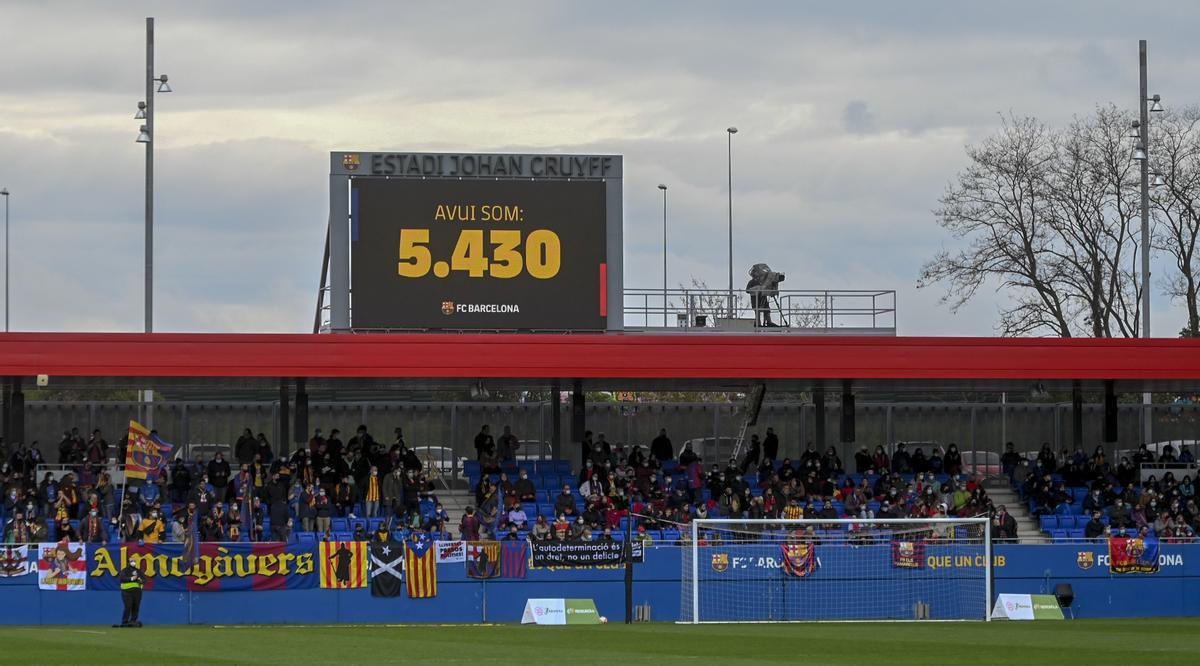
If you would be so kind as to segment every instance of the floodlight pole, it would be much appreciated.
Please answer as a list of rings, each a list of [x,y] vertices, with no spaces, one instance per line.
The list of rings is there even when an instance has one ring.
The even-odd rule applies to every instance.
[[[4,196],[5,210],[5,238],[4,242],[5,248],[4,253],[5,275],[5,333],[9,332],[10,291],[9,248],[9,204],[10,192],[5,188],[0,190],[0,196]]]
[[[1141,280],[1142,320],[1143,339],[1151,336],[1150,316],[1150,241],[1149,218],[1149,185],[1150,159],[1148,99],[1147,62],[1147,40],[1139,40],[1139,84],[1140,140],[1146,157],[1141,161],[1140,170],[1141,262],[1142,282]],[[1150,445],[1152,436],[1152,394],[1144,391],[1143,397],[1142,424],[1143,422],[1142,443]]]
[[[729,318],[733,319],[735,315],[733,283],[733,229],[732,206],[732,135],[737,132],[737,127],[729,127],[727,131],[727,157],[728,189],[728,278]]]
[[[664,324],[665,329],[668,325],[668,290],[667,267],[667,187],[664,183],[657,186],[662,191],[663,199],[663,270]]]
[[[144,218],[145,230],[144,251],[145,255],[144,280],[144,332],[149,333],[153,332],[153,215],[154,211],[153,178],[153,153],[156,140],[154,124],[154,102],[155,98],[154,81],[154,17],[146,17],[146,60],[145,93],[146,112],[145,124],[150,140],[145,142],[145,207]]]

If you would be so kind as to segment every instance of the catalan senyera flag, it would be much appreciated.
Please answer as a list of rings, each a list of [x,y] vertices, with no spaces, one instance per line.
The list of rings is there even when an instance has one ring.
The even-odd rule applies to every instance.
[[[429,540],[405,542],[405,568],[408,597],[413,598],[428,598],[437,596],[436,549],[433,541]]]
[[[320,578],[319,583],[321,588],[345,589],[366,587],[368,583],[367,568],[369,557],[369,551],[367,542],[347,541],[324,541],[319,544],[319,560]]]
[[[158,477],[160,470],[169,459],[173,446],[163,440],[140,423],[130,420],[127,438],[127,450],[125,464],[125,472],[126,478],[154,480]]]

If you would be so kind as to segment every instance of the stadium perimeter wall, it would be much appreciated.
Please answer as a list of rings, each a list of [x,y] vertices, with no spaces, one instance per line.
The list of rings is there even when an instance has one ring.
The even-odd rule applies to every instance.
[[[466,577],[464,564],[438,565],[438,595],[435,599],[373,598],[367,589],[343,590],[318,589],[257,591],[195,592],[146,591],[142,605],[142,620],[151,624],[376,623],[462,623],[519,621],[526,598],[594,598],[600,612],[615,622],[624,617],[623,569],[529,570],[527,578],[480,581]],[[1072,609],[1076,617],[1200,616],[1200,544],[1163,545],[1159,573],[1110,575],[1105,544],[1049,545],[1004,545],[995,547],[995,593],[1052,593],[1057,583],[1071,583],[1077,597]],[[39,590],[32,576],[0,579],[0,624],[111,624],[119,619],[121,608],[119,592],[94,590],[71,592]],[[644,563],[635,566],[634,604],[650,604],[653,620],[674,621],[680,616],[681,549],[667,546],[647,548]],[[942,568],[964,575],[981,564],[977,558],[946,558],[931,554],[930,575]],[[774,567],[752,562],[746,566]]]

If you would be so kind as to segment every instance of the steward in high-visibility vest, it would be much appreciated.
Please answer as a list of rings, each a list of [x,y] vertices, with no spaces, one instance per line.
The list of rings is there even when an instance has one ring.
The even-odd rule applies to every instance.
[[[120,571],[119,578],[123,607],[123,613],[120,627],[141,627],[142,625],[138,618],[144,582],[144,576],[140,570],[130,562]]]

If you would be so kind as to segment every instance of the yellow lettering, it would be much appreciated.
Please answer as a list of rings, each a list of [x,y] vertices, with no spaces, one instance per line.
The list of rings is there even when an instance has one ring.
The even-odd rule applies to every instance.
[[[275,568],[277,564],[277,556],[273,554],[262,554],[259,558],[259,563],[258,574],[266,576],[276,575]]]
[[[195,578],[195,583],[200,586],[206,585],[213,580],[212,570],[213,564],[211,556],[204,555],[199,557],[192,569],[192,574]]]
[[[244,577],[255,573],[255,568],[256,556],[251,554],[247,557],[237,557],[235,560],[235,565],[236,575],[240,577]]]
[[[91,571],[90,575],[94,577],[103,575],[116,576],[119,574],[112,560],[110,551],[106,548],[100,548],[95,551],[95,568]]]
[[[214,561],[214,570],[213,575],[217,578],[231,576],[233,573],[233,565],[232,558],[228,555],[229,551],[224,547],[218,547],[218,555]]]
[[[304,575],[311,574],[314,570],[313,553],[302,553],[296,557],[296,573],[299,575]]]
[[[445,206],[438,204],[435,213],[434,220],[443,220],[447,219],[446,211]]]
[[[292,553],[284,552],[279,555],[279,569],[278,571],[279,575],[288,575],[290,572],[289,564],[295,557]]]
[[[1001,555],[994,556],[994,567],[1004,567],[1006,564],[1006,560],[1005,556]]]

